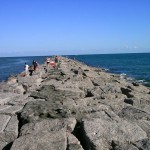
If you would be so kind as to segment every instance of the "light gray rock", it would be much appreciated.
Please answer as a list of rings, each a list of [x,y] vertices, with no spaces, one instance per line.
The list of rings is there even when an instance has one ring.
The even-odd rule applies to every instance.
[[[18,134],[18,121],[17,116],[11,116],[13,117],[8,116],[3,116],[3,118],[5,117],[5,119],[2,120],[2,118],[0,121],[3,121],[1,122],[0,123],[1,130],[0,135],[0,141],[5,143],[9,143],[13,141],[17,138]],[[2,116],[3,115],[0,115],[0,119]]]
[[[124,120],[120,121],[120,122],[104,120],[102,119],[84,119],[83,122],[83,128],[86,139],[87,140],[86,143],[90,143],[88,147],[90,150],[90,148],[94,148],[95,150],[104,149],[109,149],[111,148],[111,144],[110,144],[113,140],[118,141],[119,141],[119,143],[134,142],[147,138],[147,135],[137,124],[128,122]],[[103,149],[101,148],[104,147]]]
[[[3,132],[9,121],[11,117],[8,115],[6,115],[0,114],[0,134],[3,133]]]
[[[10,142],[15,140],[18,136],[18,121],[17,116],[12,116],[6,127],[4,131],[5,133],[5,137],[7,142]]]
[[[67,133],[67,150],[83,150],[83,149],[78,139],[73,135],[69,133]]]
[[[4,105],[5,104],[11,100],[11,95],[12,95],[14,94],[9,95],[11,94],[6,93],[8,94],[4,93],[0,93],[0,105]]]
[[[0,105],[0,111],[2,111],[11,107],[10,105]]]
[[[3,150],[3,148],[9,143],[1,141],[0,141],[0,149]]]
[[[32,101],[34,101],[33,97],[32,100],[30,96],[29,98],[30,94],[28,92],[27,94],[21,95],[20,95],[17,97],[10,100],[10,101],[6,104],[11,105],[15,106],[13,105],[18,106],[24,106],[27,102]]]
[[[25,124],[21,129],[21,135],[31,134],[32,133],[36,133],[43,130],[47,130],[47,132],[56,131],[63,130],[68,132],[72,132],[74,130],[76,123],[76,119],[74,118],[65,118],[63,119],[45,119],[41,121],[33,123]]]
[[[40,131],[40,132],[32,134],[27,134],[29,135],[22,136],[15,140],[11,148],[11,150],[42,150],[66,150],[67,146],[67,143],[66,132],[62,131],[56,132],[55,130],[54,132]]]
[[[23,106],[19,106],[15,105],[17,106],[12,106],[2,110],[0,110],[0,114],[14,115],[18,112],[22,110]]]
[[[150,114],[149,114],[146,112],[142,110],[135,107],[128,106],[124,108],[119,112],[119,115],[120,117],[125,119],[132,120],[132,121],[135,120],[142,120],[140,119],[145,120],[150,120]]]
[[[8,103],[10,101],[15,100],[13,99],[18,99],[19,96],[20,98],[20,95],[15,93],[5,92],[7,93],[3,92],[0,92],[0,105],[4,105]]]
[[[23,94],[25,92],[26,92],[23,86],[21,85],[19,85],[15,88],[14,93]]]

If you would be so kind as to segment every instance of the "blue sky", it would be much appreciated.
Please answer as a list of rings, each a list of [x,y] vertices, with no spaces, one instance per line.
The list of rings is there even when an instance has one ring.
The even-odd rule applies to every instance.
[[[73,54],[90,54],[94,53],[99,54],[107,53],[150,52],[150,0],[0,0],[0,56],[25,56],[50,55]]]

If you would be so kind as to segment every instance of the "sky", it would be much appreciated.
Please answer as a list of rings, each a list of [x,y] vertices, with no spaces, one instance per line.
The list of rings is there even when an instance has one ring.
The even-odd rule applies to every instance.
[[[15,56],[41,56],[49,55],[94,54],[123,53],[150,52],[150,0],[0,0],[0,57]]]

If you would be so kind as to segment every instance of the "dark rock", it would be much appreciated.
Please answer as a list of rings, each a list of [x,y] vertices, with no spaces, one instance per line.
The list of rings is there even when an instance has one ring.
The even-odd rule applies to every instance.
[[[150,150],[150,139],[144,139],[142,140],[141,140],[133,144],[135,146],[140,150]]]
[[[125,88],[121,87],[122,94],[126,95],[128,98],[132,98],[134,96],[131,94],[130,93],[132,90],[128,88]]]
[[[132,99],[125,99],[124,101],[125,103],[133,105],[133,103],[134,103]]]
[[[139,83],[135,82],[133,82],[131,83],[135,86],[139,86]]]

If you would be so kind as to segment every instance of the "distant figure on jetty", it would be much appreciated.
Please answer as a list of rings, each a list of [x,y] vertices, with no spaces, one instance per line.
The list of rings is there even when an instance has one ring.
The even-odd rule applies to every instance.
[[[28,75],[29,67],[29,66],[26,62],[24,67],[25,71],[25,76]]]
[[[46,60],[47,67],[48,67],[50,62],[50,58],[47,57]]]
[[[56,65],[55,61],[51,61],[50,64],[51,67],[54,68],[56,67]]]
[[[30,66],[29,69],[29,75],[32,76],[34,70],[33,66]]]
[[[33,67],[34,71],[36,71],[38,67],[38,64],[34,59],[32,65],[33,63]]]
[[[55,56],[55,60],[54,58],[55,63],[58,63],[58,56]]]

